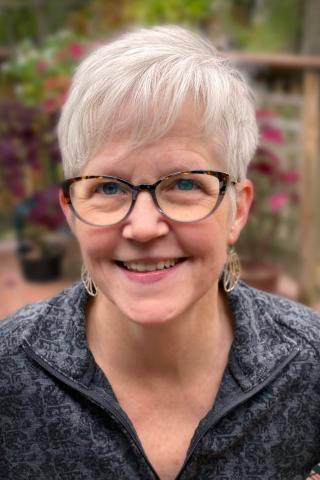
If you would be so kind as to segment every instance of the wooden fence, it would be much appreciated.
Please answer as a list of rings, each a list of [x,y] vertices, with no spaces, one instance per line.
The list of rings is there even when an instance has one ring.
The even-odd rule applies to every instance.
[[[319,210],[320,200],[320,187],[319,183],[320,175],[320,57],[279,54],[253,54],[233,52],[229,52],[225,55],[239,67],[250,73],[256,80],[254,85],[257,93],[258,101],[283,102],[296,107],[300,112],[298,120],[286,125],[281,125],[286,128],[293,128],[296,132],[295,140],[291,146],[287,144],[287,149],[296,150],[301,181],[301,197],[299,217],[299,251],[298,255],[299,267],[298,279],[300,295],[300,300],[308,304],[312,304],[317,300],[320,284],[320,214]],[[277,78],[286,79],[289,84],[292,77],[301,93],[289,95],[276,92],[259,91],[259,76],[262,71],[262,77],[267,73],[272,74],[273,81],[276,82]]]

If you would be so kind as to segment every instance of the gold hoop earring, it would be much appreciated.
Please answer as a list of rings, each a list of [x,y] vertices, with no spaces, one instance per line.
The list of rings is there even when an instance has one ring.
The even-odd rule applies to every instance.
[[[96,296],[97,294],[97,288],[89,273],[86,268],[84,264],[82,265],[81,274],[81,279],[85,288],[87,292],[90,296]]]
[[[225,292],[230,292],[234,289],[238,282],[240,277],[240,273],[241,269],[239,256],[234,249],[230,249],[228,253],[226,262],[224,267],[223,276],[223,285]]]

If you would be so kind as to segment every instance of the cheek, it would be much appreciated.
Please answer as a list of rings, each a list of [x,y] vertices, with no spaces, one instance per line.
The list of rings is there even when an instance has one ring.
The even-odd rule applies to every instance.
[[[201,257],[205,258],[212,257],[217,260],[223,256],[224,256],[227,250],[228,227],[226,222],[220,222],[218,218],[210,218],[200,223],[196,224],[182,225],[179,231],[179,237],[185,253],[193,257]]]
[[[90,259],[90,262],[102,258],[102,257],[107,258],[111,255],[115,248],[119,240],[118,234],[115,229],[107,228],[100,228],[98,229],[81,224],[77,226],[75,233],[79,243],[82,254],[85,259]]]

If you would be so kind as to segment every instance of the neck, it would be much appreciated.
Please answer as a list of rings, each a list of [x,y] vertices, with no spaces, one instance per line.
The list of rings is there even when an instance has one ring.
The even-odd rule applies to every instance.
[[[122,316],[115,306],[104,297],[96,298],[88,308],[87,323],[87,335],[89,346],[97,362],[104,371],[108,372],[109,368],[115,369],[124,376],[145,378],[156,377],[183,381],[187,381],[205,371],[212,372],[212,369],[226,364],[233,337],[233,327],[230,313],[222,293],[217,290],[203,298],[183,315],[165,324],[148,326],[138,324]]]

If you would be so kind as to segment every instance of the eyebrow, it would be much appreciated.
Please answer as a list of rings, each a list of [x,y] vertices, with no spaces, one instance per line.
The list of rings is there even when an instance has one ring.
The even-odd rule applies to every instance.
[[[163,160],[158,161],[153,164],[157,169],[153,178],[155,181],[160,178],[179,171],[185,171],[196,170],[219,169],[217,165],[215,168],[211,165],[208,165],[208,160],[195,152],[196,156],[189,156],[187,151],[185,151],[185,156],[181,154],[181,150],[178,158],[170,152],[162,157]],[[126,169],[125,160],[121,160],[121,161],[109,164],[109,163],[97,165],[97,169],[90,170],[87,174],[106,176],[113,176],[121,178],[130,182],[132,182],[132,176],[130,170]]]
[[[180,163],[180,162],[175,165],[162,165],[159,169],[154,176],[154,181],[165,176],[178,172],[197,170],[215,170],[207,165],[195,165],[194,162],[186,163]],[[91,176],[89,175],[98,176],[108,176],[121,178],[130,182],[132,182],[132,175],[124,172],[120,172],[120,170],[113,167],[108,169],[101,169],[93,170],[81,176]]]

